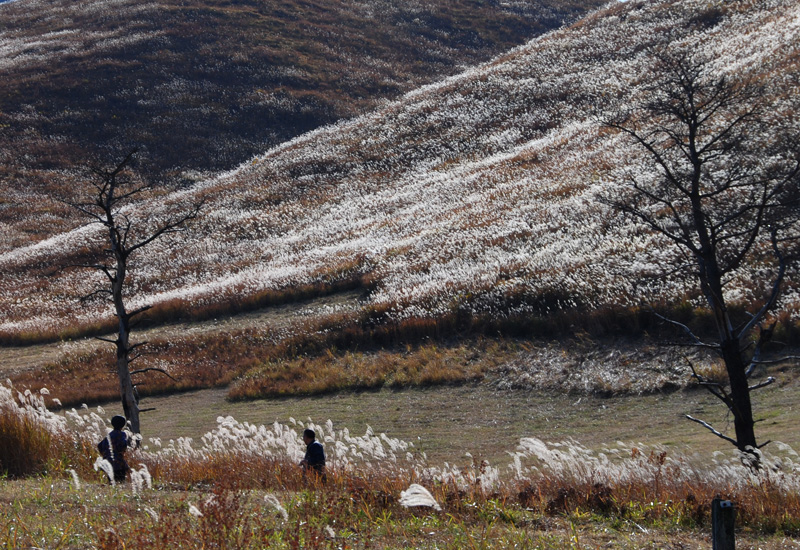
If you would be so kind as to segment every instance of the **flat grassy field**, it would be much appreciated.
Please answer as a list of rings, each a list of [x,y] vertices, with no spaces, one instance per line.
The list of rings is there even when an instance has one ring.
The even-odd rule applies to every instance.
[[[373,431],[414,443],[435,464],[468,462],[467,453],[496,465],[506,465],[510,460],[507,452],[515,450],[521,438],[530,437],[556,442],[572,439],[592,449],[615,446],[617,441],[664,447],[677,453],[710,455],[715,451],[731,452],[732,447],[702,427],[685,419],[684,413],[705,419],[720,429],[731,428],[721,403],[703,390],[697,389],[667,393],[603,398],[584,395],[567,395],[550,392],[496,390],[486,383],[455,386],[339,393],[327,395],[229,402],[224,389],[204,390],[147,399],[141,405],[156,408],[142,415],[143,436],[165,440],[189,437],[197,439],[217,426],[217,417],[233,416],[236,420],[253,424],[289,423],[290,418],[322,424],[331,419],[335,429],[347,428],[354,434],[363,433],[369,424]],[[780,382],[757,393],[755,403],[759,438],[782,442],[800,450],[800,379],[787,372]],[[109,403],[104,407],[109,415],[118,408],[117,404]]]
[[[411,443],[428,457],[423,464],[439,472],[459,472],[473,481],[448,483],[420,477],[442,505],[442,509],[403,507],[399,496],[415,478],[396,463],[371,457],[351,471],[333,471],[326,486],[307,485],[293,461],[221,451],[217,456],[132,453],[131,463],[152,473],[153,485],[109,487],[93,468],[93,443],[48,466],[52,471],[42,476],[0,480],[0,548],[120,549],[125,548],[421,548],[640,549],[710,549],[709,502],[718,494],[739,500],[743,512],[736,539],[739,550],[783,550],[800,548],[797,494],[764,481],[748,488],[719,473],[732,471],[724,462],[736,463],[732,447],[683,416],[688,413],[708,421],[723,431],[732,429],[721,405],[703,389],[607,397],[550,390],[499,389],[497,376],[489,369],[481,382],[419,388],[343,391],[321,395],[230,401],[227,387],[144,398],[142,424],[146,446],[159,449],[149,438],[159,438],[163,448],[179,438],[194,438],[194,448],[201,447],[200,437],[218,427],[218,418],[230,416],[248,424],[297,426],[292,420],[323,425],[330,419],[335,432],[347,428],[354,437],[371,431]],[[800,378],[792,366],[773,369],[778,382],[755,393],[758,438],[776,441],[766,448],[788,454],[778,441],[800,450]],[[574,461],[564,455],[529,481],[514,476],[510,468],[522,437],[555,443],[550,448],[576,453]],[[484,490],[477,480],[483,459],[500,474],[494,489]],[[615,479],[600,458],[606,452],[632,479]],[[600,469],[586,479],[559,468],[559,464]],[[118,402],[102,404],[103,419],[119,412]],[[705,466],[715,473],[704,477]]]
[[[406,508],[397,503],[401,492],[410,484],[406,474],[392,474],[393,463],[381,475],[379,463],[347,473],[334,473],[326,486],[309,485],[298,478],[297,465],[222,454],[218,459],[148,457],[133,453],[135,467],[147,466],[153,474],[153,485],[109,487],[89,465],[95,455],[83,453],[87,463],[77,467],[81,481],[63,473],[0,482],[0,544],[4,548],[96,549],[201,547],[208,548],[420,548],[638,549],[704,549],[712,547],[707,502],[715,493],[733,490],[723,479],[717,488],[708,480],[693,477],[689,494],[684,493],[673,465],[659,473],[662,448],[671,458],[687,457],[695,464],[720,458],[713,453],[721,449],[728,459],[735,455],[722,441],[681,417],[686,411],[726,427],[717,403],[700,390],[609,398],[524,391],[500,391],[485,383],[449,387],[342,393],[318,396],[230,402],[225,389],[205,390],[147,399],[146,406],[155,408],[143,417],[144,436],[165,439],[200,436],[218,426],[217,417],[231,415],[242,423],[293,425],[290,419],[324,425],[329,418],[335,429],[349,428],[356,437],[370,425],[374,431],[410,442],[427,454],[429,466],[440,467],[447,463],[465,472],[478,472],[475,464],[486,458],[504,479],[496,493],[427,482],[444,509]],[[521,437],[532,436],[551,442],[574,440],[561,449],[589,448],[595,457],[606,447],[623,449],[618,459],[634,471],[643,467],[644,478],[628,487],[599,475],[605,481],[582,484],[568,475],[546,474],[532,485],[513,480],[508,465]],[[790,377],[763,393],[756,406],[766,420],[760,424],[760,437],[780,440],[798,449],[798,380]],[[751,508],[736,535],[739,550],[787,550],[800,548],[798,534],[754,523]],[[100,416],[112,416],[118,405],[108,403]],[[594,492],[607,486],[613,491],[608,500]],[[526,505],[523,497],[531,486],[537,491]],[[759,513],[771,518],[776,513],[765,508]],[[796,495],[786,502],[796,507]],[[782,524],[793,525],[791,515]]]

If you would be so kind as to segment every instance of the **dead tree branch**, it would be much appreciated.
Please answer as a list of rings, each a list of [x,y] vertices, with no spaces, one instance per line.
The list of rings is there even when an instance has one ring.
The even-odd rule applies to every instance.
[[[164,370],[160,368],[154,367],[147,367],[139,370],[131,371],[130,374],[132,376],[143,373],[151,371],[155,371],[165,375],[177,383],[177,379],[176,379]]]
[[[739,446],[736,440],[732,438],[721,433],[708,423],[702,420],[695,418],[690,415],[685,415],[686,418],[705,427],[715,435],[720,438],[731,443],[735,446]]]

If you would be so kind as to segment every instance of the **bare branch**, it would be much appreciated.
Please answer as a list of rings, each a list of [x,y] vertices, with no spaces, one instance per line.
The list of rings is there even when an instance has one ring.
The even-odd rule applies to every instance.
[[[145,305],[133,311],[128,313],[128,317],[131,318],[144,312],[150,309],[152,309],[153,305]]]
[[[664,316],[656,312],[654,308],[650,307],[651,312],[657,317],[663,321],[678,327],[682,329],[694,342],[694,346],[717,350],[719,346],[704,343],[697,337],[689,327],[684,324]]]
[[[764,346],[771,341],[777,321],[775,321],[767,329],[760,325],[759,337],[750,363],[744,375],[749,379],[759,362]]]
[[[143,342],[137,343],[130,346],[129,348],[129,352],[133,351],[144,346],[148,344],[150,342],[145,341]]]
[[[96,205],[92,204],[78,203],[57,199],[60,202],[77,210],[93,220],[89,223],[105,223],[105,219],[103,215],[94,211]]]
[[[693,364],[687,358],[687,362],[692,372],[692,377],[696,379],[700,385],[708,390],[713,395],[722,401],[730,408],[731,405],[730,398],[725,391],[724,387],[720,384],[709,380],[704,377],[697,372]]]
[[[706,422],[702,420],[695,418],[690,415],[685,415],[686,418],[703,426],[713,433],[715,435],[729,442],[738,447],[738,442],[734,439],[721,433],[712,426]]]
[[[774,377],[769,377],[768,379],[763,382],[760,383],[749,387],[748,389],[751,391],[759,389],[770,385],[777,381]]]
[[[629,127],[623,123],[608,121],[607,126],[621,131],[629,135],[643,147],[645,148],[659,166],[666,176],[671,182],[680,182],[680,178],[675,175],[669,163],[661,152],[655,146],[649,136],[640,134],[636,128]],[[687,190],[681,187],[682,192],[687,193]]]
[[[752,362],[757,365],[765,365],[776,364],[788,361],[793,361],[800,360],[800,356],[784,356],[779,358],[770,360],[760,360]]]
[[[152,184],[148,183],[143,183],[136,186],[132,186],[130,190],[120,194],[116,194],[114,198],[116,203],[121,203],[126,199],[153,188]]]
[[[73,268],[84,269],[90,269],[101,272],[106,275],[110,282],[113,282],[115,278],[115,274],[111,272],[114,270],[102,264],[69,264],[64,266],[59,269],[64,270]]]
[[[787,263],[778,245],[776,230],[771,231],[771,240],[774,254],[778,261],[778,273],[775,278],[771,292],[769,297],[762,307],[743,328],[738,336],[740,341],[752,330],[755,326],[774,306],[777,300],[787,267]]]
[[[192,211],[184,215],[172,219],[164,223],[161,227],[156,230],[148,237],[137,243],[132,245],[127,248],[128,254],[151,243],[166,233],[173,232],[188,221],[196,218],[204,205],[206,199],[202,199],[194,205]]]
[[[141,374],[146,372],[153,371],[159,372],[165,375],[177,383],[177,379],[176,379],[164,370],[160,368],[154,367],[148,367],[146,368],[137,370],[130,372],[131,376],[138,374]]]
[[[97,289],[91,293],[80,298],[80,302],[84,303],[88,302],[97,296],[104,295],[111,295],[111,292],[107,289]]]
[[[138,148],[133,148],[127,155],[112,171],[108,171],[97,168],[91,168],[92,172],[93,172],[102,178],[102,180],[106,183],[114,178],[122,172],[132,160],[134,156],[138,151]],[[106,184],[103,188],[107,188]]]

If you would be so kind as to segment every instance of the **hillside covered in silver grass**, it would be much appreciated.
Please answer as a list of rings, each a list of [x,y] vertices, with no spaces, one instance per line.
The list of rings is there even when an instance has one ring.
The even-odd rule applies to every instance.
[[[675,300],[697,294],[691,283],[679,277],[651,278],[677,257],[677,250],[644,227],[624,219],[597,200],[651,169],[639,149],[600,123],[616,105],[641,103],[644,85],[653,79],[654,53],[666,48],[683,49],[711,59],[718,74],[758,74],[768,85],[766,92],[776,111],[795,114],[800,37],[800,4],[787,0],[747,1],[719,5],[705,0],[634,1],[612,4],[571,26],[543,36],[466,72],[417,90],[366,115],[317,130],[269,150],[228,173],[134,209],[132,216],[179,208],[204,195],[207,202],[199,219],[180,235],[156,243],[135,259],[131,290],[136,306],[181,298],[203,304],[326,280],[359,276],[371,281],[369,303],[388,312],[389,317],[436,316],[458,310],[502,316],[517,312],[639,304],[644,300]],[[9,250],[0,255],[0,330],[12,332],[86,322],[108,312],[81,306],[77,300],[97,283],[86,272],[53,270],[104,236],[97,226],[83,226],[28,247]],[[759,297],[759,265],[749,263],[735,275],[732,300]],[[780,307],[793,310],[800,302],[795,274],[790,272]]]

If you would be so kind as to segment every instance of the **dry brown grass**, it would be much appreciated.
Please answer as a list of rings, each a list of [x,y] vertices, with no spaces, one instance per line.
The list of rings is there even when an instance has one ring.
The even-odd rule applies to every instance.
[[[171,332],[149,338],[145,354],[132,365],[132,370],[154,367],[166,370],[173,378],[154,373],[137,379],[140,395],[154,395],[177,391],[226,386],[235,382],[230,396],[240,399],[263,396],[314,394],[349,389],[416,386],[461,383],[482,378],[487,371],[509,357],[508,352],[521,341],[587,335],[590,339],[624,335],[636,342],[643,334],[680,337],[669,327],[660,323],[649,310],[616,308],[585,312],[570,310],[548,316],[513,316],[497,319],[458,312],[437,318],[410,318],[401,322],[387,321],[384,310],[372,307],[294,318],[277,328],[267,323],[180,333]],[[118,395],[112,346],[88,350],[80,348],[41,368],[17,372],[10,377],[16,385],[38,391],[44,381],[68,405],[109,401]],[[679,306],[670,308],[662,307],[660,311],[691,326],[699,335],[707,331],[708,319],[704,312]],[[793,338],[799,326],[786,316],[776,329],[776,339]],[[258,303],[287,300],[289,296],[262,296]],[[237,304],[233,312],[247,311],[258,304]],[[470,353],[477,353],[481,361],[469,360]],[[320,289],[307,289],[311,296]]]
[[[476,344],[469,343],[451,347],[440,347],[433,344],[406,347],[404,351],[346,352],[342,353],[330,350],[317,357],[304,357],[283,361],[273,361],[249,371],[235,382],[229,393],[232,399],[250,399],[259,397],[318,394],[348,389],[396,388],[461,383],[480,379],[490,370],[505,359],[513,351],[513,346],[497,342],[480,342]]]
[[[766,476],[752,486],[729,491],[701,478],[688,483],[662,453],[634,451],[626,460],[643,463],[655,473],[650,477],[627,483],[608,479],[587,483],[546,472],[528,482],[507,482],[488,491],[479,481],[466,486],[366,468],[354,471],[330,470],[325,485],[305,478],[293,463],[246,454],[224,454],[192,459],[133,455],[131,462],[136,469],[146,465],[154,478],[154,490],[142,489],[134,500],[128,496],[130,488],[107,488],[93,472],[80,473],[82,487],[66,486],[63,469],[45,482],[49,492],[37,481],[6,482],[0,486],[0,543],[12,548],[46,542],[49,548],[170,548],[200,546],[211,548],[389,548],[424,545],[433,536],[438,548],[456,549],[472,546],[497,548],[592,548],[610,544],[616,548],[666,547],[667,542],[682,541],[691,548],[703,547],[710,528],[710,502],[715,497],[731,498],[737,503],[738,547],[767,549],[790,548],[800,534],[800,503],[797,494],[786,494]],[[413,480],[425,484],[444,510],[406,509],[399,504],[399,495]],[[282,512],[264,500],[267,493],[280,502]],[[476,463],[465,475],[480,476],[482,466]]]
[[[51,433],[45,428],[30,418],[17,415],[5,407],[0,405],[0,472],[13,478],[40,472],[46,464],[51,444]]]

